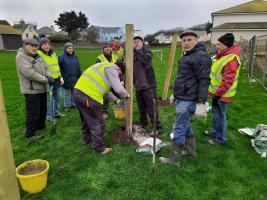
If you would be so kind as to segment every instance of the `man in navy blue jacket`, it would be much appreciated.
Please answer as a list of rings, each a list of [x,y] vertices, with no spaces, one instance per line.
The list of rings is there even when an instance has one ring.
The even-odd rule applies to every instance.
[[[59,64],[62,76],[63,76],[64,82],[63,88],[64,94],[64,104],[65,112],[66,112],[72,107],[76,107],[74,102],[73,95],[73,89],[77,81],[81,75],[81,71],[78,59],[74,52],[74,47],[72,43],[68,42],[64,45],[64,54],[60,55],[59,58]]]

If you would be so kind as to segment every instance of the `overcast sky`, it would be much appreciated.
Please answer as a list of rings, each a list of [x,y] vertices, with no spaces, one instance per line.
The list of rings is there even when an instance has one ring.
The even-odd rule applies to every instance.
[[[201,24],[211,20],[211,13],[223,9],[244,3],[250,0],[136,0],[132,1],[126,0],[41,0],[0,0],[0,19],[7,19],[11,25],[23,18],[27,22],[37,22],[38,27],[54,25],[54,21],[62,11],[81,11],[87,15],[90,25],[107,26],[125,26],[126,23],[133,23],[136,29],[140,29],[144,35],[146,34],[155,32],[161,29],[170,29],[178,27],[189,27],[193,25]],[[59,28],[55,27],[57,31]]]

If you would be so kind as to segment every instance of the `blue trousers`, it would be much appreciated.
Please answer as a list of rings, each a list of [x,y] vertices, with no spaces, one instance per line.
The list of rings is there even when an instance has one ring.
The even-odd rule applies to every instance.
[[[227,126],[226,113],[227,103],[220,101],[218,101],[218,105],[212,105],[212,119],[211,134],[216,138],[217,142],[221,143],[222,142],[226,142],[227,140]]]
[[[75,106],[75,104],[73,96],[73,89],[67,89],[63,88],[64,96],[64,108],[69,108],[73,106]]]
[[[177,100],[176,103],[176,117],[175,124],[172,131],[174,135],[173,141],[177,144],[185,144],[185,138],[189,136],[193,137],[193,131],[190,125],[190,122],[193,114],[194,114],[196,107],[196,102],[194,101],[189,101]]]
[[[47,113],[46,118],[48,119],[52,119],[53,115],[54,112],[54,116],[56,116],[60,114],[60,106],[62,97],[61,92],[61,87],[57,87],[59,88],[53,88],[53,97],[50,96],[48,92],[47,101]],[[53,99],[53,106],[51,102],[52,101],[52,97]]]

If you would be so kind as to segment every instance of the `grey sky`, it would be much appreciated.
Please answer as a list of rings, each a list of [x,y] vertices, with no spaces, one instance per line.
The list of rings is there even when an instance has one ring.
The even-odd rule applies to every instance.
[[[73,10],[85,13],[88,18],[90,25],[109,26],[123,26],[127,23],[133,23],[136,29],[142,29],[143,34],[152,33],[162,29],[171,29],[177,27],[187,27],[211,21],[211,13],[223,9],[244,3],[250,0],[167,0],[136,0],[132,1],[122,0],[41,0],[0,0],[0,19],[6,19],[12,24],[16,21],[23,19],[28,22],[36,22],[39,28],[46,25],[54,25],[54,20],[58,17],[60,12]]]

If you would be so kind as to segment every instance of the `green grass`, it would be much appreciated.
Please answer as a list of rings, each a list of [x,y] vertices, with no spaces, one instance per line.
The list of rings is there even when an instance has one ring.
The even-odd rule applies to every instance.
[[[58,133],[54,136],[49,135],[50,127],[39,134],[45,135],[45,139],[41,141],[29,141],[24,138],[25,120],[25,110],[24,97],[20,94],[15,65],[15,52],[0,52],[0,75],[2,82],[16,166],[27,160],[42,158],[49,161],[50,167],[48,185],[43,192],[33,195],[29,195],[21,190],[22,199],[50,200],[107,199],[181,199],[186,200],[199,199],[226,199],[251,199],[259,200],[267,198],[267,161],[261,158],[252,148],[248,137],[238,134],[237,129],[243,127],[254,127],[261,122],[266,124],[267,108],[266,110],[267,94],[257,83],[249,87],[246,70],[242,68],[237,95],[228,108],[227,114],[228,118],[228,129],[229,143],[224,147],[213,147],[206,143],[207,139],[202,135],[202,131],[208,129],[210,122],[210,115],[207,121],[193,119],[193,129],[197,136],[197,158],[183,157],[180,169],[167,165],[157,163],[156,173],[152,175],[152,160],[150,156],[145,157],[136,154],[134,145],[112,145],[107,134],[115,127],[124,123],[114,120],[112,113],[110,119],[106,122],[105,139],[107,145],[111,145],[114,151],[108,155],[100,156],[93,154],[87,146],[82,145],[79,116],[77,111],[71,111],[67,117],[58,121]],[[169,135],[175,116],[175,107],[171,106],[159,107],[160,118],[163,126],[163,131],[159,138],[169,141]],[[168,58],[168,49],[164,49],[164,61],[160,62],[159,52],[154,54],[154,66],[157,79],[159,97],[161,96],[165,78],[165,68]],[[96,57],[101,50],[80,49],[76,50],[83,70],[95,62]],[[177,61],[182,52],[178,48],[173,69],[172,81],[174,80],[177,67]],[[138,123],[138,113],[134,101],[134,122]],[[156,156],[164,156],[168,154],[168,149],[162,149]],[[57,49],[57,53],[62,52]]]

